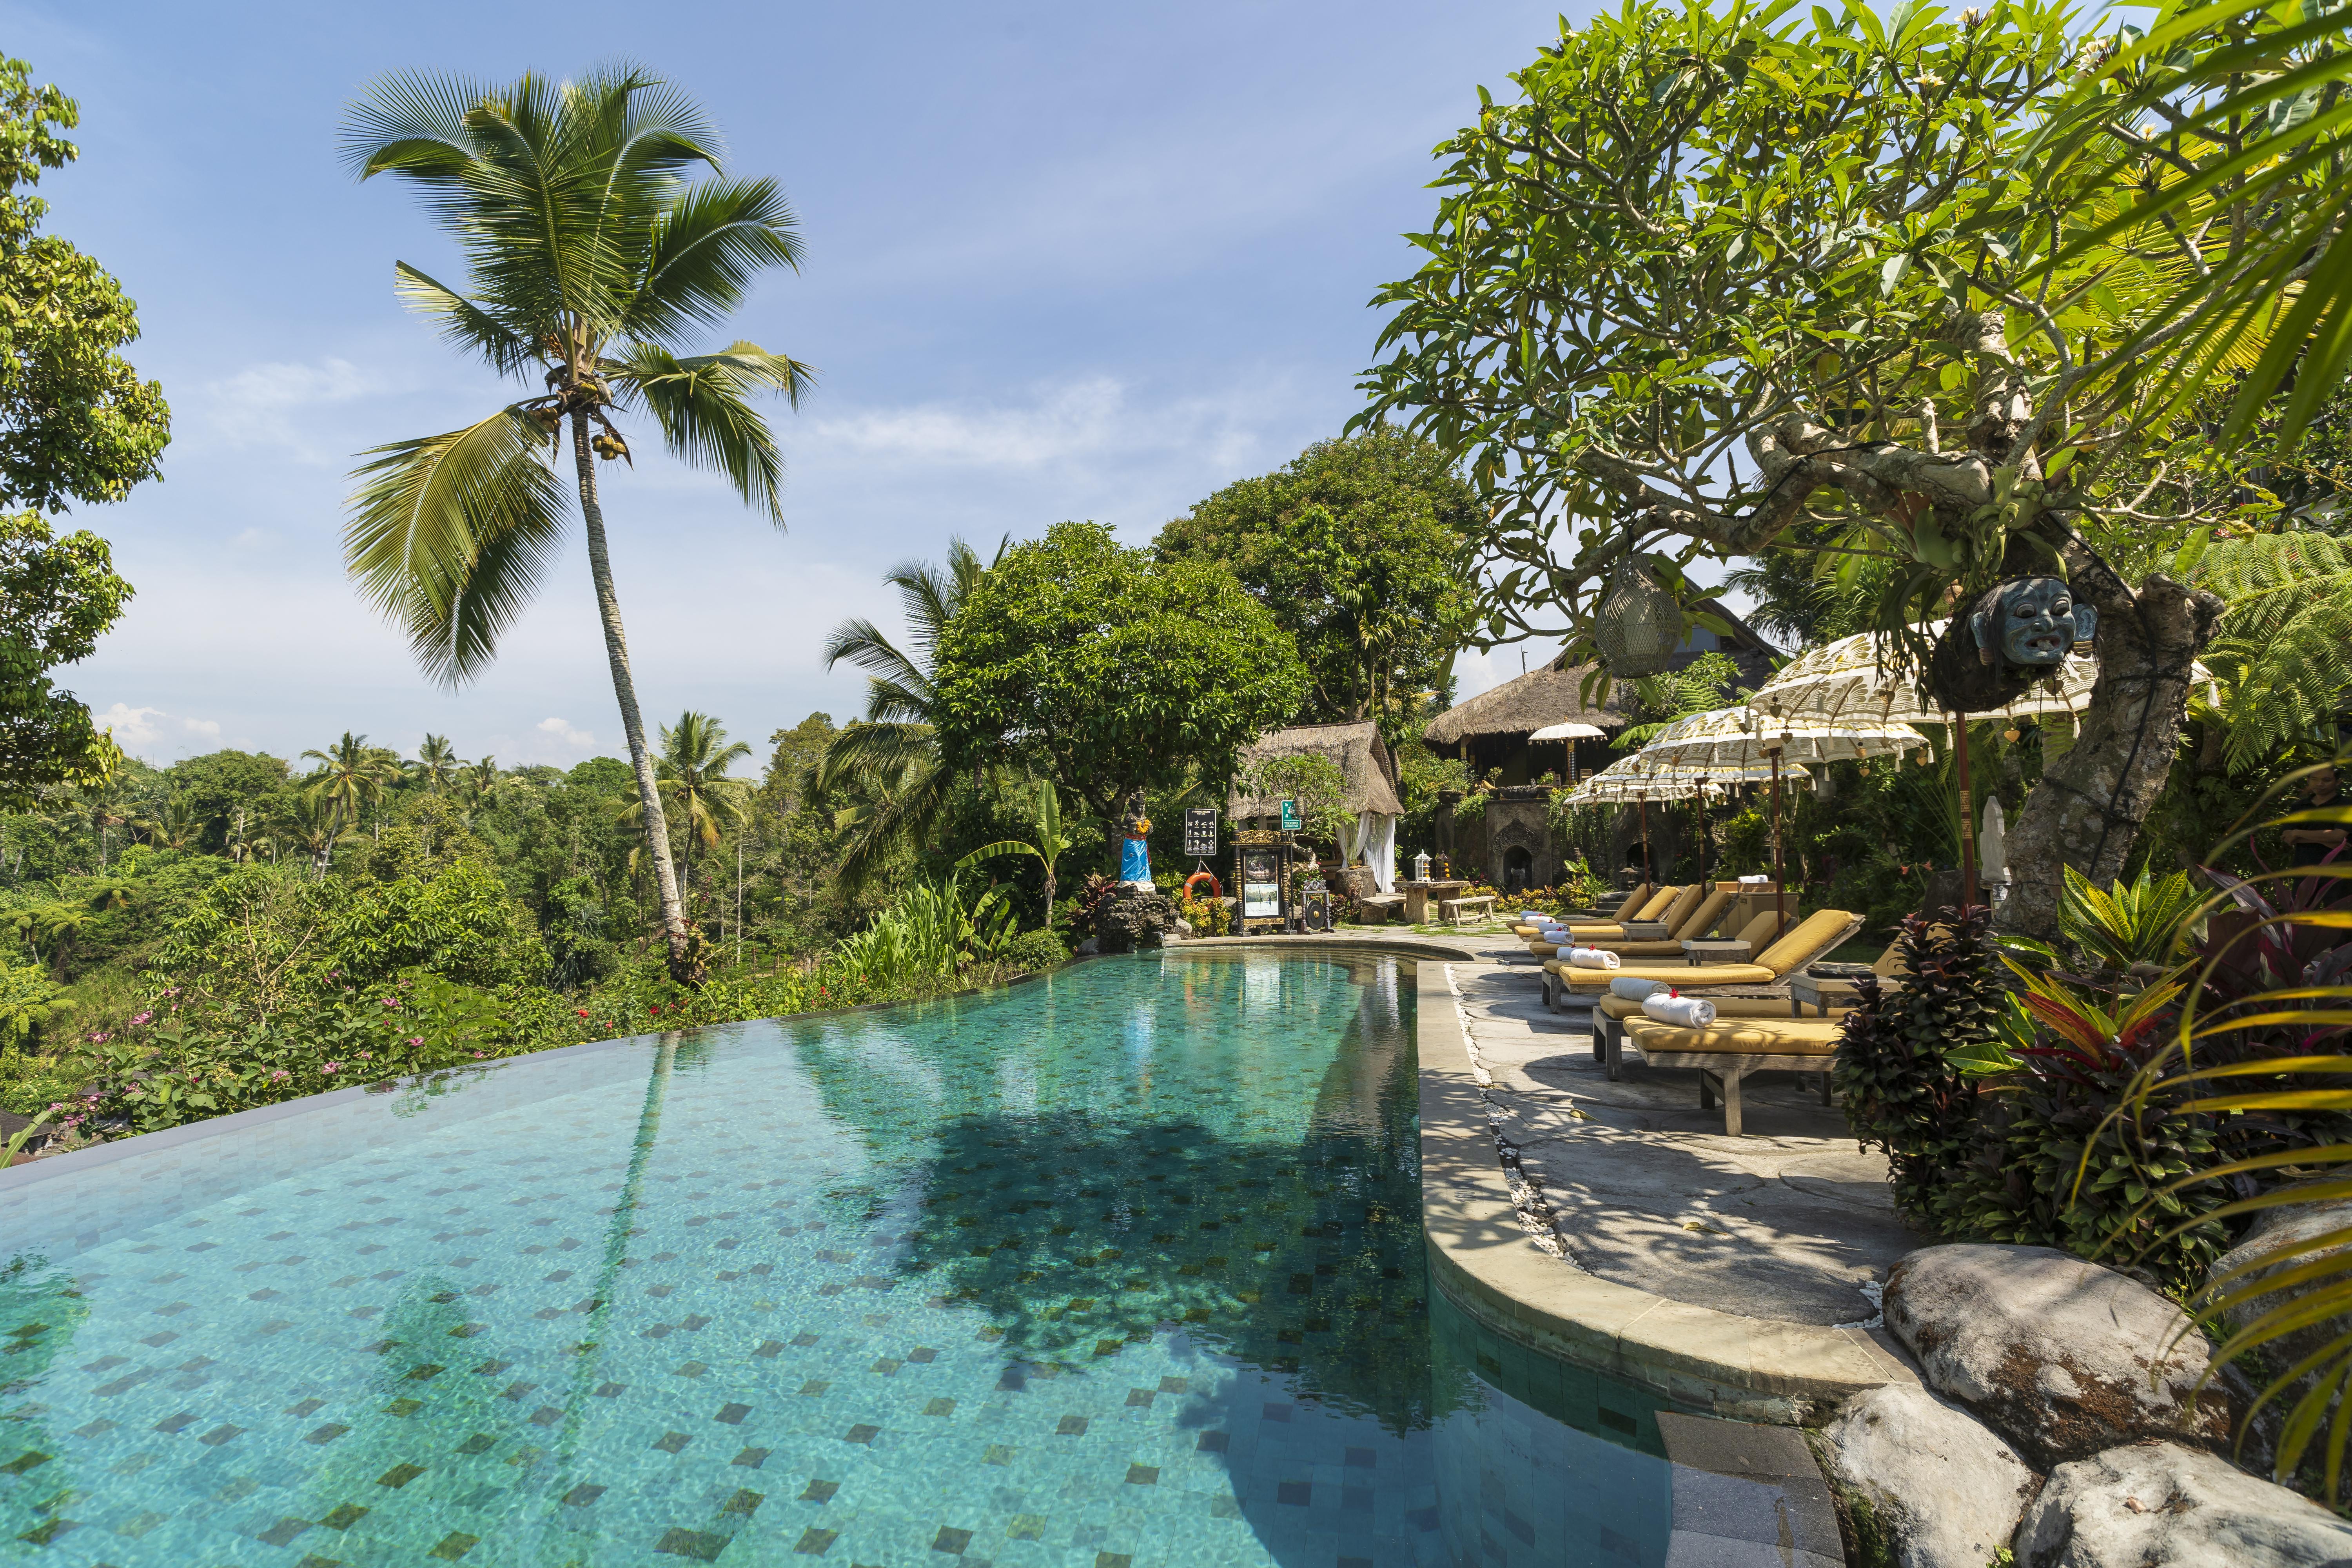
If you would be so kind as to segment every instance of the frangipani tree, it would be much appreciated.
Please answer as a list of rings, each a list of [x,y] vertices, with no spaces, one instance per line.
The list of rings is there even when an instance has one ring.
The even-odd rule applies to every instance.
[[[478,675],[560,555],[569,521],[557,469],[566,439],[605,646],[654,868],[671,972],[684,981],[698,977],[702,963],[680,900],[656,772],[634,687],[598,489],[595,461],[630,458],[620,419],[649,418],[673,455],[723,476],[747,504],[781,526],[782,456],[754,398],[778,392],[795,404],[810,380],[807,366],[744,341],[711,353],[685,353],[679,337],[729,317],[761,270],[797,267],[802,248],[792,214],[774,181],[725,175],[718,139],[698,108],[655,77],[630,67],[565,83],[530,75],[502,88],[457,78],[410,75],[379,80],[351,109],[344,151],[361,179],[388,173],[417,185],[432,216],[458,241],[471,275],[464,290],[397,263],[397,290],[455,345],[529,390],[462,428],[373,447],[356,478],[345,537],[347,565],[363,597],[404,628],[423,668],[451,687]]]
[[[1686,596],[1688,568],[1795,550],[1827,579],[1870,586],[1869,621],[1924,665],[1923,624],[2004,575],[2054,572],[2099,612],[2100,679],[2073,752],[2053,764],[2011,831],[2011,858],[2021,873],[2003,921],[2045,936],[2054,931],[2063,864],[2113,882],[2169,768],[2196,656],[2212,636],[2223,601],[2158,570],[2132,582],[2109,563],[2108,540],[2228,521],[2231,485],[2196,483],[2216,457],[2156,383],[2116,374],[2121,344],[2146,357],[2187,352],[2189,323],[2143,330],[2188,262],[2146,224],[2100,246],[2073,241],[2205,154],[2208,132],[2113,85],[2113,39],[2084,39],[2073,7],[2021,0],[1951,15],[1919,0],[1790,22],[1791,0],[1703,7],[1631,1],[1581,30],[1569,27],[1449,142],[1425,265],[1375,300],[1392,309],[1360,423],[1398,415],[1465,458],[1487,504],[1486,640],[1562,635],[1573,661],[1595,657],[1599,612],[1640,573]],[[2052,180],[2053,135],[2082,139],[2084,101],[2137,139],[2132,161],[2074,158]],[[2245,171],[2221,169],[2207,197],[2223,207]]]

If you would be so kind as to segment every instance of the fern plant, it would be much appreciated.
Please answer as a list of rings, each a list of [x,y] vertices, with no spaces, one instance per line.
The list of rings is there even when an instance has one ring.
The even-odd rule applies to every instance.
[[[2204,658],[2224,688],[2218,713],[2226,725],[2225,761],[2233,773],[2250,770],[2334,715],[2343,690],[2352,686],[2352,548],[2344,541],[2314,531],[2246,536],[2215,542],[2196,557],[2189,580],[2221,595],[2229,604],[2216,640]]]

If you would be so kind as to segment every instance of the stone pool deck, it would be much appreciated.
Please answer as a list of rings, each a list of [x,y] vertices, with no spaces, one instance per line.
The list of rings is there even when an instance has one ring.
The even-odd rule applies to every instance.
[[[1865,1387],[1918,1381],[1900,1346],[1878,1324],[1877,1289],[1894,1260],[1928,1241],[1898,1220],[1886,1195],[1885,1157],[1861,1152],[1838,1110],[1822,1106],[1812,1079],[1769,1073],[1748,1081],[1745,1135],[1726,1136],[1720,1112],[1700,1110],[1695,1071],[1652,1068],[1629,1051],[1613,1083],[1592,1058],[1590,1011],[1548,1012],[1526,947],[1504,930],[1434,932],[1349,929],[1331,935],[1256,941],[1291,952],[1324,945],[1389,951],[1417,962],[1424,1219],[1438,1287],[1496,1332],[1704,1410],[1748,1420],[1805,1425]]]

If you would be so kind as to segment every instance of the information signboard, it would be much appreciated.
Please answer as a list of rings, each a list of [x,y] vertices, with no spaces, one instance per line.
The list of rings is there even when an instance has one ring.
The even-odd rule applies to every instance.
[[[1185,816],[1184,855],[1192,858],[1213,858],[1218,852],[1218,811],[1213,807],[1195,807],[1187,809]]]
[[[1280,800],[1280,820],[1282,832],[1296,832],[1303,830],[1303,823],[1298,802],[1295,797],[1285,797]]]

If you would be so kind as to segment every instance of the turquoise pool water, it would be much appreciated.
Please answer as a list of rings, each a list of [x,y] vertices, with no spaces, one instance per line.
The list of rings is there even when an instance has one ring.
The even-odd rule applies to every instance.
[[[0,1322],[0,1560],[71,1565],[753,1563],[1400,1568],[1407,1564],[1658,1564],[1670,1501],[1651,1403],[1636,1393],[1493,1341],[1433,1295],[1419,1222],[1411,968],[1386,958],[1287,958],[1233,950],[1097,961],[1006,992],[895,1010],[753,1024],[526,1058],[416,1091],[309,1102],[235,1141],[201,1136],[26,1183],[5,1177]]]

